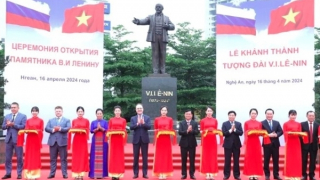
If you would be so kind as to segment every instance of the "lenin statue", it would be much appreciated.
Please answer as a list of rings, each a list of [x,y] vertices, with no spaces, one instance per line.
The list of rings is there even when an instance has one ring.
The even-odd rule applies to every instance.
[[[151,15],[150,15],[144,19],[138,19],[134,18],[133,23],[139,25],[149,25],[149,28],[147,36],[147,42],[151,42],[152,51],[153,73],[156,74],[165,74],[166,49],[166,46],[168,42],[168,35],[167,31],[170,30],[174,30],[175,28],[174,24],[170,21],[169,17],[165,16],[162,12],[164,8],[161,4],[156,4],[155,8],[156,12],[155,14]]]

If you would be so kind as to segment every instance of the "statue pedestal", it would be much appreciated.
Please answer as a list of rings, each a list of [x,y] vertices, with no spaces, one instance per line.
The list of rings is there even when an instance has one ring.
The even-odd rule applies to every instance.
[[[172,77],[168,74],[150,74],[149,77],[142,78],[142,102],[144,109],[144,114],[150,116],[151,120],[152,129],[154,128],[154,119],[160,116],[160,108],[163,106],[167,106],[168,110],[167,116],[172,117],[174,121],[174,128],[175,130],[177,119],[177,79]],[[153,129],[149,132],[150,141],[153,142],[154,138]]]

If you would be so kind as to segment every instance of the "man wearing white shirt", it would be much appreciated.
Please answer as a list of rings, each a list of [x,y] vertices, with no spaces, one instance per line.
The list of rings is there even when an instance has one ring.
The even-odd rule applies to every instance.
[[[315,119],[315,115],[314,111],[308,111],[306,114],[308,120],[301,123],[302,132],[307,132],[308,134],[309,142],[304,144],[301,138],[302,150],[302,176],[301,180],[307,180],[307,176],[311,180],[315,180],[316,159],[317,155],[318,147],[318,130],[319,124],[314,121]],[[310,155],[309,164],[309,174],[307,174],[307,169],[308,155]]]

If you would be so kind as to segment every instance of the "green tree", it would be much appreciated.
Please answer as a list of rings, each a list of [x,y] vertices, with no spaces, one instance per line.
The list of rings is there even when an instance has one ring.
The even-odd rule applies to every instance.
[[[315,28],[317,33],[315,33],[315,54],[314,58],[315,78],[316,78],[315,83],[314,92],[315,90],[315,101],[314,106],[316,114],[316,121],[320,123],[320,79],[319,81],[320,73],[320,28]]]
[[[5,57],[5,51],[4,42],[3,44],[0,40],[0,108],[1,106],[0,113],[0,124],[4,123],[3,122],[3,118],[4,114],[3,113],[3,109],[8,107],[8,104],[4,102],[4,97],[5,93],[4,90],[4,86],[6,82],[6,80],[3,75],[6,64],[7,65],[9,57]],[[0,137],[2,134],[2,132],[0,132]]]
[[[128,34],[132,33],[128,31],[121,25],[120,25],[113,28],[114,36],[105,36],[104,43],[104,47],[106,51],[104,59],[104,109],[106,113],[107,118],[113,117],[113,107],[119,104],[122,108],[122,116],[128,120],[131,116],[135,114],[135,105],[141,102],[141,83],[142,77],[146,77],[151,71],[151,52],[150,48],[140,49],[134,46],[135,41],[126,40],[125,38]]]
[[[209,105],[215,107],[215,101],[216,97],[215,88],[215,80],[216,72],[215,68],[216,52],[216,43],[214,38],[210,38],[203,40],[202,35],[204,34],[201,30],[188,27],[191,23],[185,22],[183,23],[179,23],[175,34],[170,36],[170,41],[168,45],[173,51],[167,58],[167,72],[177,78],[178,99],[177,106],[178,118],[180,121],[183,117],[183,110],[191,108],[199,118],[203,117],[205,111],[205,107]]]

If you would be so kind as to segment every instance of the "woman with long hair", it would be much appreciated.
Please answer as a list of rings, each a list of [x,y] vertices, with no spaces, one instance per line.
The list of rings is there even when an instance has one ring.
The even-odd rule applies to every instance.
[[[253,108],[249,110],[250,120],[247,120],[244,125],[245,137],[245,151],[244,170],[243,174],[250,177],[248,178],[251,180],[257,180],[259,176],[260,177],[263,176],[262,157],[261,145],[259,137],[262,130],[262,124],[256,118],[258,115],[258,110],[254,108]]]
[[[283,127],[285,142],[286,142],[285,149],[285,155],[284,170],[283,174],[284,174],[285,179],[300,179],[302,175],[302,160],[300,136],[304,136],[307,137],[307,134],[304,132],[302,132],[301,125],[299,122],[296,122],[296,118],[297,114],[296,110],[290,110],[288,114],[289,118],[289,120],[288,121],[284,123]]]
[[[78,117],[72,121],[72,127],[69,131],[74,132],[74,135],[72,145],[72,177],[76,179],[82,179],[89,170],[88,151],[89,129],[89,120],[83,117],[84,113],[85,112],[83,107],[79,106],[76,110]]]
[[[161,116],[154,119],[155,138],[155,150],[154,157],[153,172],[153,176],[155,176],[159,178],[160,179],[165,179],[168,177],[174,176],[173,175],[172,150],[172,146],[171,139],[170,135],[173,135],[174,143],[175,145],[175,132],[173,128],[173,120],[172,118],[167,116],[168,110],[166,106],[162,106],[164,107],[161,107],[160,112]]]
[[[114,114],[115,116],[109,120],[109,128],[107,133],[109,141],[109,147],[108,164],[109,170],[108,168],[109,176],[114,180],[118,179],[123,177],[125,170],[124,163],[125,165],[124,158],[124,146],[126,143],[126,136],[127,138],[126,129],[126,121],[125,119],[121,117],[121,107],[119,106],[115,106],[114,109]]]
[[[206,117],[204,118],[200,121],[201,139],[201,143],[202,147],[201,150],[200,169],[200,173],[206,176],[206,179],[214,179],[214,176],[217,176],[218,172],[217,150],[217,141],[216,136],[220,131],[220,135],[223,135],[221,131],[217,129],[218,125],[218,121],[212,116],[213,114],[213,108],[208,106],[206,109]]]
[[[27,133],[26,142],[25,152],[24,163],[24,178],[27,179],[36,179],[40,178],[41,174],[41,153],[43,133],[44,127],[44,123],[42,119],[38,117],[39,111],[39,107],[35,106],[31,108],[32,117],[26,121],[26,123],[25,130],[19,131]],[[23,144],[23,134],[19,134],[21,141],[17,142],[22,146]]]

